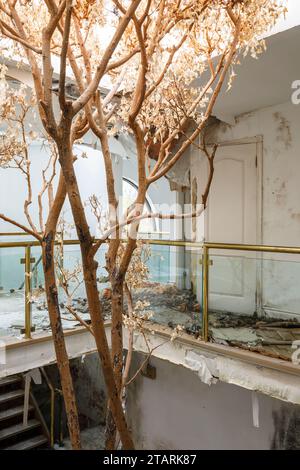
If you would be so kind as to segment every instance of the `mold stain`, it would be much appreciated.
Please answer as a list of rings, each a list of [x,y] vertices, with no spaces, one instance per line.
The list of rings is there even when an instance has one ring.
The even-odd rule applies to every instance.
[[[272,194],[275,198],[275,200],[276,204],[280,206],[285,204],[287,199],[287,191],[286,184],[285,182],[280,180],[280,178],[276,178],[274,181],[274,191],[273,189]]]
[[[283,405],[280,410],[273,412],[273,420],[275,429],[271,445],[271,450],[298,450],[300,447],[300,406],[293,407],[292,409],[286,405]]]
[[[291,218],[296,221],[299,222],[300,222],[300,213],[298,212],[292,212],[291,214]]]
[[[292,136],[291,132],[290,123],[281,113],[277,112],[273,114],[275,122],[276,122],[277,126],[277,135],[276,140],[284,145],[284,146],[287,151],[290,147],[291,149],[292,141]]]

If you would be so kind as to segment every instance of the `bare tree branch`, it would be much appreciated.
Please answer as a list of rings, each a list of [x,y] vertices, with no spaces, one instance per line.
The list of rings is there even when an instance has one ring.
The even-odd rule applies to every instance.
[[[3,214],[0,214],[0,219],[13,225],[19,228],[23,231],[35,238],[39,241],[41,242],[42,241],[42,237],[36,232],[32,230],[20,223],[8,217]]]

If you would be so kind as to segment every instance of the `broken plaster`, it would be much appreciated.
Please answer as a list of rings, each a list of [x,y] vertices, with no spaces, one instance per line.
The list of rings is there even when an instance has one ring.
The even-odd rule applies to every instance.
[[[154,350],[153,355],[159,358],[184,367],[194,372],[202,382],[208,385],[216,384],[218,380],[223,382],[228,383],[260,393],[267,395],[280,400],[296,404],[300,404],[300,380],[299,376],[278,370],[251,364],[240,360],[227,357],[222,355],[208,354],[206,355],[176,340],[172,342],[162,342],[162,338],[157,334],[149,334],[148,338],[151,348],[161,345]],[[139,337],[135,337],[134,346],[136,351],[147,353],[147,349]]]
[[[193,351],[186,351],[185,362],[186,367],[193,371],[197,373],[198,376],[204,384],[211,385],[217,383],[217,379],[214,376],[214,368],[215,370],[214,360],[206,357],[202,355],[200,355]]]
[[[300,404],[300,398],[299,377],[290,377],[288,381],[281,374],[276,371],[266,369],[258,366],[254,366],[220,356],[214,358],[210,358],[193,351],[186,351],[184,363],[183,365],[196,373],[202,382],[208,385],[216,384],[218,380],[236,385],[253,391],[262,393],[284,401]],[[256,418],[253,425],[258,423]]]

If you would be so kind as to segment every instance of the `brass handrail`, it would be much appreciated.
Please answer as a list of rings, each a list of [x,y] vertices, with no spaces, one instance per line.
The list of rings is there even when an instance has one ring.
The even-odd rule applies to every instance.
[[[249,251],[266,252],[277,253],[296,254],[300,254],[300,247],[278,246],[261,245],[241,244],[221,243],[205,242],[204,241],[203,246],[207,247],[207,249],[226,249],[230,250]]]
[[[0,232],[0,236],[31,236],[26,232]]]
[[[0,242],[0,248],[4,248],[23,247],[25,248],[29,246],[34,247],[41,246],[41,243],[37,240],[25,240],[27,241],[22,241],[4,242]],[[75,245],[79,244],[79,240],[65,240],[64,243],[66,245]],[[56,244],[60,244],[60,242],[58,241],[54,243]]]
[[[213,249],[220,250],[250,251],[257,252],[291,254],[300,254],[300,247],[259,245],[253,244],[213,243],[215,242],[197,242],[180,240],[140,239],[142,241],[151,245],[172,246],[190,248],[197,248],[202,250],[202,264],[203,268],[202,277],[202,301],[203,305],[202,312],[202,337],[204,341],[208,341],[208,312],[209,308],[208,304],[209,264],[209,250]],[[25,248],[25,274],[25,338],[31,338],[31,306],[27,299],[30,299],[31,290],[30,275],[31,271],[30,258],[30,248],[40,246],[40,242],[36,240],[26,240],[24,241],[0,242],[0,249],[4,248],[21,247]],[[79,240],[75,239],[63,240],[63,246],[75,246],[80,244]],[[19,233],[13,233],[13,235],[19,235]],[[94,239],[95,243],[100,240]],[[60,245],[59,241],[54,244]],[[103,243],[110,243],[108,240]],[[126,241],[126,238],[121,241]]]
[[[197,242],[178,240],[170,241],[172,240],[148,239],[140,239],[142,242],[151,244],[156,245],[180,246],[187,247],[202,248],[204,243]],[[0,243],[0,248],[24,247],[24,248],[28,246],[32,247],[41,246],[40,242],[36,240],[30,240],[26,241],[1,242]],[[71,239],[65,240],[63,242],[64,245],[78,245],[80,244],[79,240],[75,239]],[[97,243],[100,239],[94,239],[94,242]],[[58,240],[55,244],[61,244]],[[126,242],[126,239],[122,239],[122,241]],[[107,243],[110,241],[106,241],[103,243]]]
[[[0,232],[0,237],[3,236],[32,236],[30,235],[26,232]],[[38,235],[42,235],[42,232],[38,232]],[[57,234],[59,234],[62,232],[57,232]]]

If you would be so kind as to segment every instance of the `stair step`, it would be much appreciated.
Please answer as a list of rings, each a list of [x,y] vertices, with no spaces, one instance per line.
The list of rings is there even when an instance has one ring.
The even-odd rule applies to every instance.
[[[26,440],[20,442],[11,446],[5,448],[5,450],[29,450],[40,446],[47,443],[47,439],[44,435],[39,435]]]
[[[7,409],[3,411],[0,411],[0,422],[23,414],[24,408],[24,406],[22,405]],[[35,408],[31,405],[29,405],[29,410],[27,411],[31,411]]]
[[[21,381],[21,377],[15,376],[10,376],[8,377],[7,377],[0,379],[0,387],[14,384],[19,383]]]
[[[24,396],[24,390],[20,389],[12,391],[11,391],[0,395],[0,404],[4,403],[11,400]]]
[[[17,435],[35,428],[35,427],[40,426],[40,422],[38,420],[32,419],[33,420],[29,420],[27,425],[25,426],[21,423],[14,425],[2,430],[0,430],[0,440],[6,439],[11,437]]]

